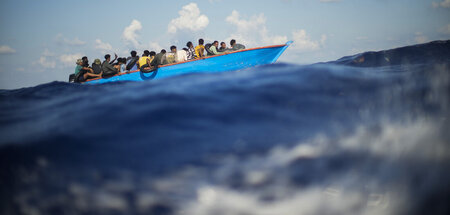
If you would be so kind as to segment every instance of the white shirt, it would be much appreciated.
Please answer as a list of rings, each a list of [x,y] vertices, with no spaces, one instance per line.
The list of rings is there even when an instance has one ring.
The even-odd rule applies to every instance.
[[[178,50],[176,55],[177,59],[176,57],[176,62],[180,62],[187,61],[187,52],[183,50]]]

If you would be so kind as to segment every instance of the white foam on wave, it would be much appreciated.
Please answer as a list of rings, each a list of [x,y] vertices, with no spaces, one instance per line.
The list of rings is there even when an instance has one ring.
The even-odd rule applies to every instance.
[[[195,200],[185,202],[181,214],[286,214],[396,214],[408,211],[413,204],[409,194],[415,192],[404,186],[398,181],[386,182],[382,178],[394,176],[398,170],[408,174],[409,169],[397,170],[394,164],[403,162],[412,158],[416,162],[428,162],[433,163],[448,162],[450,158],[450,151],[445,139],[440,132],[439,125],[433,122],[420,120],[403,124],[398,124],[385,122],[381,126],[373,127],[362,126],[355,130],[354,134],[336,139],[320,135],[316,138],[291,148],[277,147],[270,151],[267,155],[255,157],[238,159],[230,163],[229,159],[223,163],[223,168],[237,170],[245,175],[243,188],[237,189],[226,183],[207,183],[203,186],[198,187]],[[319,183],[314,183],[310,186],[296,186],[289,182],[292,169],[288,167],[295,162],[300,162],[304,158],[319,158],[329,156],[344,155],[348,153],[362,153],[371,157],[381,158],[379,164],[358,160],[360,162],[367,162],[367,168],[373,168],[375,177],[367,181],[366,173],[355,171],[350,164],[343,174],[318,175],[326,178]],[[422,185],[426,186],[439,181],[435,178],[428,178],[429,181],[421,181]],[[211,174],[220,173],[220,177],[228,178],[233,176],[225,176],[220,167]],[[265,184],[253,190],[252,185]],[[422,170],[423,174],[427,174],[427,170]],[[324,165],[331,161],[324,160]],[[320,164],[315,166],[320,169]],[[307,173],[302,175],[307,178]],[[270,196],[269,200],[264,198]]]

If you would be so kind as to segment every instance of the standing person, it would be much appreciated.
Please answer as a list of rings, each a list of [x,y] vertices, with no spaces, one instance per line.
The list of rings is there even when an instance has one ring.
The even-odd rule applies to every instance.
[[[102,64],[102,68],[103,76],[105,76],[107,77],[115,75],[119,73],[120,67],[121,66],[115,65],[117,66],[113,66],[111,60],[110,62],[111,57],[108,53],[106,56],[105,54],[105,60]],[[117,59],[117,54],[116,57]]]
[[[230,41],[231,49],[232,50],[234,51],[238,50],[245,49],[245,46],[241,44],[237,44],[236,42],[237,41],[233,39]]]
[[[135,67],[137,62],[138,62],[139,58],[139,56],[137,56],[137,52],[133,50],[133,51],[130,52],[130,54],[131,56],[127,58],[126,66],[126,70],[131,70]]]
[[[195,49],[191,41],[189,41],[186,45],[188,49],[187,52],[187,60],[192,60],[196,58]]]
[[[80,83],[85,81],[91,78],[100,77],[101,77],[101,74],[95,74],[93,70],[91,68],[87,67],[83,67],[84,63],[82,59],[77,59],[76,63],[77,65],[75,69],[75,80],[73,81]]]
[[[166,55],[165,57],[166,51],[165,49],[162,49],[161,52],[155,55],[155,59],[154,62],[158,65],[162,65],[167,64]]]
[[[218,41],[214,41],[210,48],[209,49],[209,50],[212,55],[216,55],[221,54],[217,51],[218,49],[218,45],[219,45]]]
[[[203,39],[199,39],[198,44],[199,42],[199,45],[195,47],[195,50],[196,58],[203,58],[204,56],[205,46],[202,44],[204,44],[204,40]]]

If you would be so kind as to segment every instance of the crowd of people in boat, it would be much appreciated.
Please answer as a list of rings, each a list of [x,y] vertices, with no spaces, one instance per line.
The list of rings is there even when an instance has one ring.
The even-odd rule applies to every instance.
[[[176,46],[170,46],[170,53],[163,49],[159,52],[145,50],[140,58],[135,50],[131,51],[129,57],[125,58],[119,57],[115,53],[115,58],[111,61],[111,55],[107,54],[104,56],[105,60],[101,63],[100,59],[95,59],[91,66],[89,64],[89,60],[85,55],[82,59],[77,59],[75,73],[69,76],[69,82],[83,82],[89,80],[89,79],[110,77],[122,73],[128,73],[134,70],[139,70],[146,73],[154,71],[161,65],[171,64],[202,58],[209,56],[218,55],[239,50],[245,49],[244,45],[236,43],[236,40],[232,39],[230,42],[230,47],[227,47],[226,42],[221,42],[219,47],[219,42],[215,41],[212,43],[205,44],[203,39],[198,39],[198,45],[194,47],[192,42],[187,42],[186,47],[178,50]]]

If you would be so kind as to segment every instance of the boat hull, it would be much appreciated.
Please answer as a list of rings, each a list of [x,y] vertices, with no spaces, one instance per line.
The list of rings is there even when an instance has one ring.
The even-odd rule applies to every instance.
[[[211,73],[229,71],[238,70],[260,65],[270,64],[276,62],[279,57],[292,42],[289,42],[283,45],[271,46],[237,51],[224,54],[207,57],[203,59],[199,59],[167,65],[160,66],[156,71],[148,73],[143,73],[139,71],[133,71],[129,73],[120,74],[109,78],[93,79],[84,83],[94,84],[98,84],[119,81],[139,81],[155,79],[165,78],[177,75],[192,73]]]

